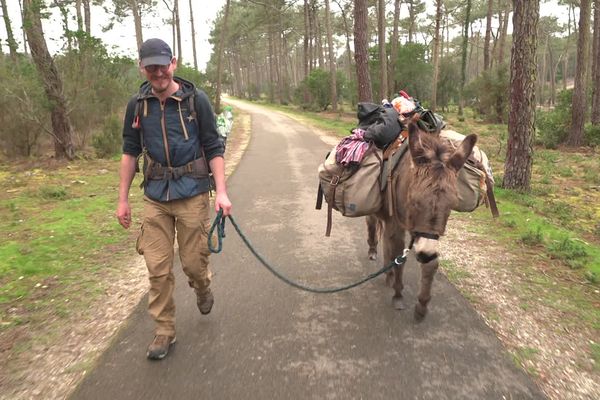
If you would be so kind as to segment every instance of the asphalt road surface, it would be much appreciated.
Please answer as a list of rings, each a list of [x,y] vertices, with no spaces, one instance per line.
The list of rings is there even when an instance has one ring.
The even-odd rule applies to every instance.
[[[469,304],[441,273],[436,274],[429,314],[421,324],[414,321],[412,307],[416,301],[418,270],[412,259],[407,263],[405,273],[407,311],[395,311],[391,305],[392,289],[385,286],[383,276],[350,291],[334,294],[314,294],[291,288],[270,274],[248,251],[229,223],[223,253],[211,257],[215,305],[211,314],[202,317],[196,308],[194,292],[187,286],[180,264],[176,263],[177,342],[163,361],[153,362],[145,359],[146,348],[152,337],[153,324],[146,312],[146,298],[141,302],[97,365],[75,391],[71,399],[478,399],[543,399],[541,391],[514,363],[499,341]],[[319,287],[330,287],[351,283],[380,268],[381,262],[368,261],[364,218],[352,219],[334,215],[332,237],[324,237],[326,212],[314,210],[317,183],[316,169],[330,147],[308,128],[285,116],[253,106],[234,103],[252,113],[252,138],[238,168],[228,181],[229,194],[234,206],[234,217],[259,252],[286,275],[300,282]]]

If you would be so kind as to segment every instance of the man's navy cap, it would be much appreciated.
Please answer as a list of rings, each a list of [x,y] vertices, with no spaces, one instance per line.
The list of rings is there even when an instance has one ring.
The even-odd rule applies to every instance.
[[[145,41],[140,48],[139,53],[140,63],[143,68],[149,65],[169,65],[172,59],[172,51],[168,44],[161,39],[153,38]]]

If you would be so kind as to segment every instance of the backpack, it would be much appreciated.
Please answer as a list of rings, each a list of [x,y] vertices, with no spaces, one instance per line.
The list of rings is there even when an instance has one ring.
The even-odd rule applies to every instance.
[[[135,173],[140,172],[139,162],[141,158],[143,162],[142,172],[144,177],[140,184],[140,188],[144,188],[145,184],[148,180],[153,169],[156,169],[157,164],[159,167],[164,168],[154,161],[150,157],[143,141],[143,133],[141,127],[140,116],[142,113],[141,88],[134,110],[134,114],[132,126],[133,129],[139,130],[140,140],[142,147],[142,153],[136,158]],[[212,191],[216,188],[213,175],[204,153],[204,149],[200,145],[200,150],[202,154],[202,164],[199,163],[195,160],[183,166],[174,168],[174,170],[181,170],[180,175],[189,174],[198,174],[198,170],[207,171],[209,180],[209,192],[212,197]],[[200,127],[197,110],[196,91],[192,95],[187,98],[189,109],[200,133]],[[219,137],[224,145],[223,138]]]
[[[323,196],[328,204],[326,236],[330,236],[332,219],[332,208],[338,211],[345,217],[358,217],[372,214],[381,209],[383,202],[380,186],[380,177],[383,163],[382,158],[383,151],[371,144],[359,165],[344,166],[336,162],[336,153],[335,148],[328,154],[325,160],[318,168],[319,183],[316,209],[321,209]]]

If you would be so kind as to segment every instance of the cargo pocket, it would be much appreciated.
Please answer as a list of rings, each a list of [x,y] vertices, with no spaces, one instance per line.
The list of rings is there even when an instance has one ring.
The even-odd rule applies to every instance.
[[[136,240],[136,250],[138,254],[143,255],[144,253],[143,242],[144,224],[142,224],[140,228],[140,230],[138,236]]]

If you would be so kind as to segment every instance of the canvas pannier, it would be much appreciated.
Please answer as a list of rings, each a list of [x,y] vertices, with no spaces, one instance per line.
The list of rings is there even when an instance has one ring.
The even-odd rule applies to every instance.
[[[498,212],[493,194],[493,186],[494,182],[491,168],[486,154],[475,145],[471,154],[459,172],[457,184],[458,199],[458,203],[454,210],[461,212],[470,212],[474,210],[482,204],[488,204],[494,216],[498,216]],[[439,135],[445,139],[456,149],[466,136],[451,130],[442,130]]]
[[[382,206],[382,196],[380,186],[380,176],[383,162],[381,150],[372,145],[366,152],[360,164],[358,165],[344,166],[336,162],[336,155],[335,148],[329,153],[325,161],[318,167],[319,183],[319,192],[317,200],[317,209],[321,209],[321,202],[323,195],[328,205],[328,220],[326,236],[329,236],[331,228],[331,210],[334,209],[340,212],[345,217],[357,217],[369,215],[378,211]]]
[[[327,202],[344,216],[349,217],[358,217],[372,214],[380,209],[382,204],[382,198],[379,184],[382,162],[382,151],[373,146],[366,153],[360,165],[346,167],[335,162],[335,149],[331,151],[324,163],[319,166],[318,171],[321,188]]]

